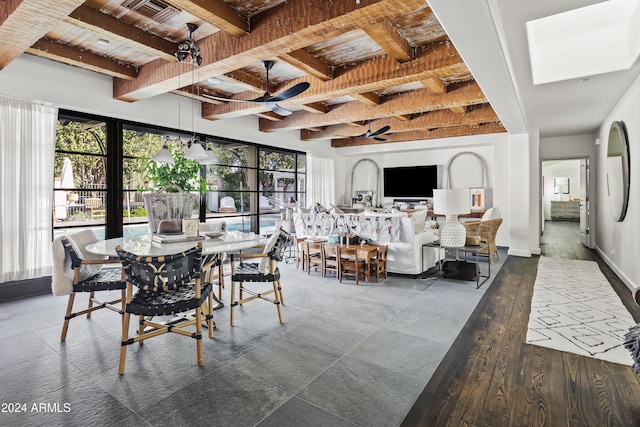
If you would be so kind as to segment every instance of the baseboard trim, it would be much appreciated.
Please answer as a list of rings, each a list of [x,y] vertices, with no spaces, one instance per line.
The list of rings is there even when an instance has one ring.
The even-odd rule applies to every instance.
[[[531,251],[519,250],[515,250],[509,249],[508,254],[509,255],[517,256],[522,257],[530,257],[532,256]]]
[[[0,284],[0,301],[4,301],[27,297],[42,294],[51,293],[51,276],[40,277],[40,278],[7,282]]]

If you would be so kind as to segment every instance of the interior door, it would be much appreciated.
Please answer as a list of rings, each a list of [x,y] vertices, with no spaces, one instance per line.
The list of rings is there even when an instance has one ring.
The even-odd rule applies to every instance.
[[[579,207],[580,213],[580,240],[583,245],[587,247],[591,247],[589,221],[589,214],[590,203],[588,195],[589,181],[589,158],[580,159],[580,203]]]

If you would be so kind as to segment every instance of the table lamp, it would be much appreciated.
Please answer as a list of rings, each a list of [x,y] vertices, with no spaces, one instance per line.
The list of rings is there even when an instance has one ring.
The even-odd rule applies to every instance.
[[[465,246],[466,240],[466,229],[458,220],[458,215],[470,213],[471,202],[470,195],[470,189],[434,189],[434,214],[444,214],[446,217],[446,222],[440,229],[440,245],[444,247],[461,247]]]

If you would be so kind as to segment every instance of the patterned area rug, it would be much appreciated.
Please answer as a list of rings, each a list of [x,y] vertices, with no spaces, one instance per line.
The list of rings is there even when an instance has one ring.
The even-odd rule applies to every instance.
[[[632,365],[633,361],[628,351],[624,347],[624,336],[635,322],[607,280],[601,272],[596,262],[555,258],[540,257],[537,275],[534,287],[527,334],[527,343],[595,358],[626,365]]]

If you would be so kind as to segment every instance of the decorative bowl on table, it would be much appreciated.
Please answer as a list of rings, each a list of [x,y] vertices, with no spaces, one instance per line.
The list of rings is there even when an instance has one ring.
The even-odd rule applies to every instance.
[[[212,239],[214,239],[222,237],[225,233],[220,231],[221,232],[215,232],[211,231],[213,232],[206,232],[204,233],[206,237],[208,237]]]

